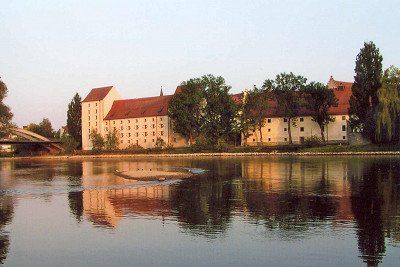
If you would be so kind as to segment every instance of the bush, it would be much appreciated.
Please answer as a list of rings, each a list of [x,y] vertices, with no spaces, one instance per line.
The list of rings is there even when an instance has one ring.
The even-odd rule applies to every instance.
[[[316,136],[312,136],[310,137],[306,137],[304,141],[304,145],[307,147],[312,147],[321,146],[323,143],[322,139],[320,137]]]
[[[166,142],[161,137],[157,137],[155,145],[156,148],[162,148],[166,147]]]
[[[192,146],[190,147],[193,152],[198,152],[208,150],[213,150],[213,146],[210,140],[205,137],[206,136],[201,135],[195,140],[194,144],[190,145]]]
[[[64,135],[61,136],[61,145],[64,149],[66,153],[71,153],[75,151],[79,145],[79,141],[78,143],[72,136],[64,134]]]
[[[105,143],[104,143],[106,150],[116,150],[118,149],[119,141],[118,134],[117,130],[114,129],[114,130],[107,133]]]
[[[90,139],[92,143],[94,152],[95,151],[101,151],[104,147],[105,142],[104,141],[103,137],[96,131],[93,131],[90,135]]]

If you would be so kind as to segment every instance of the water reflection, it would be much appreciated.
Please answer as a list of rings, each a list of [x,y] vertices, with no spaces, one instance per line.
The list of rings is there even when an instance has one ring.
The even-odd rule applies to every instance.
[[[4,227],[12,223],[15,200],[15,195],[8,192],[31,192],[22,190],[28,187],[44,199],[51,201],[53,195],[66,193],[70,214],[77,222],[88,221],[97,228],[117,229],[123,220],[146,219],[176,222],[182,234],[213,240],[232,235],[233,224],[238,221],[244,222],[247,227],[261,226],[269,237],[273,236],[280,241],[304,241],[313,236],[323,237],[327,229],[334,229],[339,233],[349,227],[353,227],[357,235],[353,246],[358,249],[360,258],[369,266],[377,266],[387,254],[387,246],[399,246],[400,239],[400,164],[397,158],[376,157],[372,158],[351,157],[321,158],[292,158],[250,158],[221,160],[212,159],[192,160],[188,159],[142,160],[101,160],[54,162],[21,162],[17,161],[1,162],[0,197],[0,262],[6,258],[10,239]],[[115,170],[152,170],[167,169],[176,166],[198,168],[209,170],[206,174],[196,178],[175,183],[156,183],[142,184],[113,175]]]

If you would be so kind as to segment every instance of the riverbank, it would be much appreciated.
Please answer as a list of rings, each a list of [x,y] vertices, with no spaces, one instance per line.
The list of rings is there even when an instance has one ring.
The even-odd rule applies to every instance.
[[[157,158],[161,157],[165,158],[182,157],[242,157],[249,156],[253,157],[272,156],[334,156],[343,155],[347,156],[352,155],[400,155],[400,147],[396,146],[389,146],[367,145],[360,146],[340,145],[325,145],[327,146],[311,147],[293,146],[271,147],[236,147],[224,152],[210,151],[194,152],[189,148],[165,149],[155,149],[128,151],[127,150],[105,151],[98,152],[88,151],[80,152],[76,154],[65,155],[56,155],[16,156],[0,157],[0,160],[9,159],[74,159],[109,158]]]

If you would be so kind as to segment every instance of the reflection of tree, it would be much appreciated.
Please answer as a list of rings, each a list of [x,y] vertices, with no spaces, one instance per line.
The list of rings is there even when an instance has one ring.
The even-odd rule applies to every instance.
[[[205,235],[209,237],[216,237],[216,234],[224,232],[227,228],[230,222],[232,206],[231,200],[234,194],[233,189],[232,177],[238,172],[236,167],[232,168],[219,161],[215,161],[209,166],[210,172],[205,176],[196,179],[183,182],[177,186],[171,199],[172,209],[177,213],[178,219],[182,223],[182,227],[187,229],[196,234]]]
[[[82,184],[82,170],[83,170],[81,162],[67,162],[68,183],[69,187],[68,198],[69,206],[71,214],[75,216],[79,223],[82,219],[83,213],[83,192],[81,188]]]
[[[387,171],[391,171],[385,163],[370,162],[362,171],[359,183],[359,194],[352,197],[352,208],[358,228],[357,232],[358,236],[358,246],[363,259],[370,266],[376,266],[381,261],[383,253],[385,252],[385,244],[383,223],[382,214],[382,209],[384,205],[382,191],[382,185],[384,177],[388,175]]]
[[[1,196],[0,194],[0,264],[4,263],[5,259],[6,259],[9,247],[9,236],[5,233],[4,232],[4,227],[11,222],[14,211],[13,202],[12,198],[8,196]]]

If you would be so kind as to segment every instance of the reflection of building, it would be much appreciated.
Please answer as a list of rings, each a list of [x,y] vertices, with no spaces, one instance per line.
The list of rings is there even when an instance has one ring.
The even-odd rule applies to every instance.
[[[140,187],[134,187],[135,182],[117,176],[112,173],[117,168],[120,170],[132,170],[140,168],[150,170],[160,168],[156,163],[124,162],[103,162],[99,167],[93,162],[83,162],[83,167],[82,184],[85,189],[83,192],[83,212],[86,217],[96,225],[110,227],[115,227],[122,217],[132,214],[159,215],[168,214],[170,211],[169,197],[170,199],[170,189],[168,185],[164,185]]]
[[[254,203],[262,201],[261,199],[254,199],[254,197],[259,198],[268,198],[268,207],[271,211],[279,213],[279,205],[285,201],[281,199],[285,194],[289,194],[293,199],[288,201],[303,202],[311,210],[308,214],[325,214],[330,216],[334,216],[338,220],[351,220],[353,217],[351,206],[351,190],[347,172],[347,161],[342,161],[308,160],[296,161],[289,159],[272,159],[268,161],[251,159],[253,160],[243,161],[242,166],[242,176],[248,191],[253,192],[247,196],[253,198]],[[331,206],[328,205],[328,199],[331,203]]]
[[[333,106],[329,109],[329,113],[335,120],[327,125],[325,127],[325,140],[332,142],[348,142],[347,131],[348,133],[347,122],[349,118],[348,111],[352,83],[348,82],[336,81],[331,77],[328,83],[328,87],[333,90],[338,102],[338,106]],[[288,133],[288,127],[287,118],[284,118],[283,114],[280,114],[278,108],[277,110],[278,104],[276,101],[271,101],[269,110],[267,111],[265,124],[262,130],[263,144],[268,145],[284,144],[288,142],[289,138]],[[320,129],[317,123],[311,120],[311,110],[301,109],[296,119],[296,125],[291,127],[291,131],[293,143],[301,143],[307,138],[313,136],[321,137]],[[247,145],[257,145],[260,141],[260,135],[258,130],[253,130],[247,140]]]

